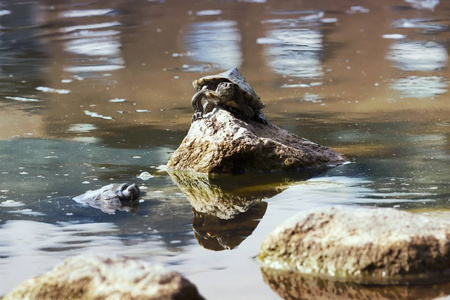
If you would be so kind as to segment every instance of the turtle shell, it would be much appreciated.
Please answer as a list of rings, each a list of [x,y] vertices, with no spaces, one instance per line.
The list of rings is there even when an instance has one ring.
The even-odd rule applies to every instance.
[[[200,91],[204,85],[208,85],[209,89],[215,90],[218,84],[222,82],[231,82],[237,86],[240,93],[242,93],[243,97],[251,107],[259,109],[266,107],[264,104],[251,86],[247,82],[244,77],[239,71],[236,67],[235,67],[226,71],[215,75],[211,75],[205,76],[197,80],[193,81],[193,87],[198,91]]]

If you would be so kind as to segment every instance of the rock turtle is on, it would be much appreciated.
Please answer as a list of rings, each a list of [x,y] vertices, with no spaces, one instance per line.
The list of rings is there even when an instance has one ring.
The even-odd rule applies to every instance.
[[[193,81],[193,85],[197,92],[193,97],[191,102],[194,110],[193,121],[202,118],[204,114],[211,112],[217,106],[224,108],[234,113],[244,113],[245,117],[259,122],[265,124],[269,123],[260,109],[265,108],[264,104],[251,86],[250,86],[236,67],[216,75],[209,75]],[[206,106],[203,108],[202,100],[206,99]]]

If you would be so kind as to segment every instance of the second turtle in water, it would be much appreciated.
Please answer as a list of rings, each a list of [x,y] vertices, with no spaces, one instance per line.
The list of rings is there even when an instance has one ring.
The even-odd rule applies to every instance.
[[[110,184],[96,190],[89,191],[72,199],[78,203],[87,204],[94,208],[100,209],[104,212],[110,214],[114,214],[116,210],[124,210],[132,213],[138,210],[139,206],[140,189],[136,184],[122,183],[124,184]]]
[[[197,92],[192,99],[192,105],[194,110],[194,114],[192,120],[194,121],[200,118],[205,114],[210,112],[217,106],[225,108],[233,112],[243,112],[247,118],[252,119],[264,124],[269,124],[261,110],[265,106],[260,98],[238,70],[237,68],[233,68],[217,75],[211,75],[203,77],[197,80],[193,81],[193,85]],[[202,103],[203,98],[207,103],[204,110]]]

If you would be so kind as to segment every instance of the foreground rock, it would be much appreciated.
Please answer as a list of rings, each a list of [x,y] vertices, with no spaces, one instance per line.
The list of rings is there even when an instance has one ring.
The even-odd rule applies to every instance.
[[[239,173],[247,171],[265,171],[285,169],[310,168],[318,168],[331,165],[341,164],[346,161],[342,156],[331,149],[314,143],[310,141],[296,136],[276,126],[263,124],[253,121],[245,122],[235,117],[228,111],[221,109],[216,109],[210,114],[192,123],[190,130],[178,149],[173,153],[166,167],[179,170],[192,170],[198,172],[210,174]]]
[[[328,277],[338,280],[383,284],[402,283],[422,283],[449,280],[450,262],[450,228],[449,223],[418,215],[392,209],[349,207],[332,207],[313,211],[300,213],[279,226],[263,242],[259,258],[266,267]]]
[[[122,257],[92,256],[84,256],[80,255],[66,260],[48,273],[29,280],[23,283],[3,298],[3,300],[24,299],[44,300],[59,299],[174,299],[204,299],[199,294],[195,286],[177,272],[169,271],[160,266],[155,266],[143,261]]]

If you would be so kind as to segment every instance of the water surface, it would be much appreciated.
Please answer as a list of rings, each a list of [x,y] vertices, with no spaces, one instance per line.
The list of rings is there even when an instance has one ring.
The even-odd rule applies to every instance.
[[[266,284],[267,275],[254,260],[262,241],[275,226],[299,211],[325,205],[337,204],[391,207],[442,217],[449,215],[450,106],[449,87],[450,4],[446,1],[217,1],[44,1],[4,1],[0,7],[0,182],[0,294],[4,294],[20,282],[48,270],[65,258],[81,253],[102,253],[123,254],[162,264],[181,272],[198,286],[201,293],[208,299],[278,299],[276,281]],[[332,147],[345,155],[352,163],[319,172],[280,173],[221,177],[203,183],[215,196],[199,204],[176,179],[160,169],[180,143],[189,128],[192,111],[190,100],[194,92],[190,82],[204,75],[218,73],[236,65],[268,106],[263,112],[272,123],[315,142]],[[114,182],[137,182],[144,194],[138,210],[109,213],[72,201],[72,197]],[[394,288],[386,292],[394,295],[408,293],[428,299],[450,294],[448,288],[436,288],[440,294]],[[146,180],[138,177],[143,171],[155,176]],[[213,201],[226,198],[222,206]]]

